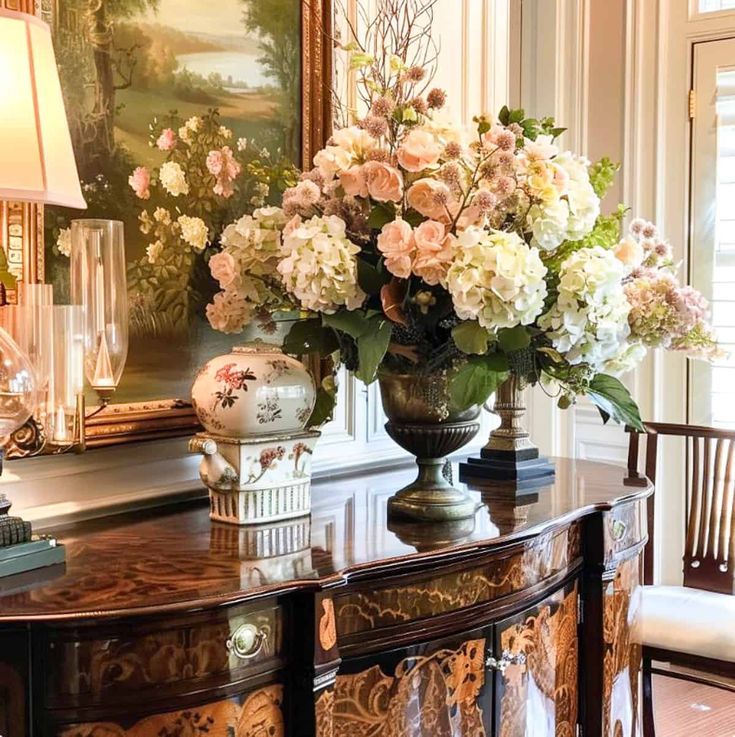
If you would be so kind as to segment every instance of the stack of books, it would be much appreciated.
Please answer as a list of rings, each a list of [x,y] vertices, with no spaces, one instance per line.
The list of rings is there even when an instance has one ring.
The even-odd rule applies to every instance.
[[[50,537],[42,536],[33,536],[31,523],[8,514],[11,504],[4,495],[0,494],[0,579],[22,573],[31,570],[63,563],[65,556],[64,547],[57,544],[56,540]],[[4,589],[4,584],[0,583],[0,590]]]

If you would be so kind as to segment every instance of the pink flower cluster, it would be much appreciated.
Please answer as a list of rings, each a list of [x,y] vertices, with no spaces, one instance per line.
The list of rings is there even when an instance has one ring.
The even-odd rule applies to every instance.
[[[669,348],[676,343],[683,350],[690,332],[706,321],[708,312],[708,303],[701,293],[689,286],[680,286],[676,278],[667,271],[643,268],[625,285],[626,296],[631,306],[629,317],[632,338],[636,338],[649,347],[656,348],[660,347]]]
[[[143,166],[138,166],[128,178],[128,182],[138,198],[146,200],[150,198],[150,187],[151,179],[149,170]]]
[[[397,219],[385,225],[377,239],[378,248],[385,258],[385,265],[388,271],[396,277],[406,279],[413,274],[421,278],[429,285],[443,284],[454,255],[456,240],[455,236],[449,233],[445,224],[435,220],[426,220],[414,229],[405,220]]]
[[[236,160],[230,147],[224,145],[221,149],[209,151],[206,161],[206,165],[209,172],[215,177],[216,181],[214,188],[214,193],[226,198],[231,197],[234,192],[233,182],[242,171],[242,167]]]
[[[170,151],[176,146],[176,133],[170,128],[166,128],[160,134],[156,142],[158,149],[162,151]]]

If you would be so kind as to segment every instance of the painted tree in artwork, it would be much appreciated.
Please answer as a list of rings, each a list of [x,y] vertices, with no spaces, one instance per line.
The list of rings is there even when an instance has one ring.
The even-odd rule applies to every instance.
[[[244,7],[244,20],[246,29],[258,36],[261,53],[260,61],[265,70],[265,74],[273,81],[280,94],[281,119],[284,126],[284,150],[296,152],[300,150],[300,134],[301,50],[300,45],[301,3],[294,0],[241,0]]]

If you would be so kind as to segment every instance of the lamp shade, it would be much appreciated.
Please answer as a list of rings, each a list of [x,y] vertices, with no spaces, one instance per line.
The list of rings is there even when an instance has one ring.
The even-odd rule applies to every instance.
[[[0,199],[47,203],[82,209],[86,208],[78,177],[53,49],[49,26],[32,15],[0,9]]]

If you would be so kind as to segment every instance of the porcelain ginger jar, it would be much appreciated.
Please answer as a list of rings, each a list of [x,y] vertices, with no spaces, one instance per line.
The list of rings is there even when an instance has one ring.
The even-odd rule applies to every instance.
[[[237,524],[261,524],[306,515],[310,509],[311,457],[319,432],[304,429],[314,407],[316,394],[313,379],[303,364],[273,344],[255,342],[233,348],[232,353],[211,359],[199,372],[192,387],[192,404],[205,430],[190,441],[190,451],[203,454],[199,475],[210,494],[210,517],[215,520]]]

